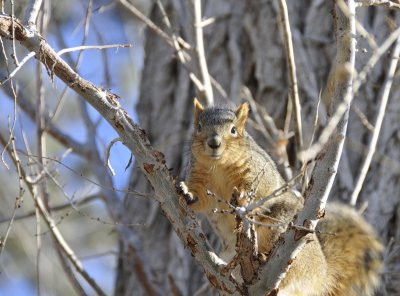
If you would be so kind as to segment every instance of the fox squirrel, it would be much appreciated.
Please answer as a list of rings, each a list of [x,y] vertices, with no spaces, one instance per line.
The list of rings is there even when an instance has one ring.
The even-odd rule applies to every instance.
[[[241,192],[251,192],[255,199],[267,196],[285,184],[272,159],[253,139],[245,130],[249,109],[248,103],[244,103],[235,110],[214,107],[205,109],[195,98],[194,105],[194,119],[195,129],[191,148],[192,155],[186,183],[182,183],[190,207],[196,212],[200,212],[206,215],[222,242],[221,258],[228,262],[235,256],[236,235],[234,231],[236,223],[234,215],[224,214],[214,209],[227,210],[234,190]],[[326,216],[319,222],[313,238],[298,255],[280,286],[280,295],[301,296],[341,296],[372,295],[379,281],[378,274],[382,264],[381,259],[383,248],[372,228],[356,211],[347,206],[336,204],[329,204],[326,209]],[[294,191],[288,191],[266,201],[257,211],[263,214],[262,222],[268,224],[280,224],[275,227],[267,227],[256,224],[258,251],[267,255],[272,248],[282,232],[284,232],[288,224],[303,206],[303,198],[296,195]]]

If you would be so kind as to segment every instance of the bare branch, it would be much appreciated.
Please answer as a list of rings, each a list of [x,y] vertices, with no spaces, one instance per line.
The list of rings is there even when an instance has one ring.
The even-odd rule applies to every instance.
[[[164,7],[160,0],[157,0],[157,5],[163,17],[163,21],[167,28],[172,31],[172,34],[173,46],[177,52],[178,57],[182,64],[185,64],[190,57],[186,52],[182,50],[181,45],[178,40],[178,38],[175,33],[172,29],[171,23],[166,12]],[[185,44],[189,45],[185,42]],[[181,40],[183,40],[182,37]]]
[[[8,219],[9,223],[7,227],[6,232],[2,241],[0,241],[0,257],[4,249],[7,242],[7,240],[11,230],[11,227],[16,217],[16,213],[19,208],[20,208],[23,202],[24,188],[23,190],[22,172],[20,159],[17,156],[14,162],[17,170],[19,187],[19,194],[16,198],[14,203],[14,207],[11,218]],[[16,152],[15,140],[13,136],[11,139],[11,145],[10,149],[12,149],[14,154],[17,155]],[[5,144],[7,145],[3,145],[4,147],[8,146],[8,143]]]
[[[59,258],[61,265],[71,284],[75,290],[76,294],[82,296],[86,296],[88,295],[84,290],[81,283],[80,283],[67,260],[63,254],[61,249],[58,247],[56,247],[57,254]]]
[[[93,194],[95,195],[90,195],[79,200],[80,201],[73,202],[74,205],[78,206],[83,205],[99,198],[99,194]],[[67,208],[71,207],[71,202],[67,202],[67,203],[62,204],[52,207],[49,209],[51,212],[63,210]],[[16,216],[14,220],[16,221],[32,217],[35,215],[35,211],[31,211],[27,213],[22,215]],[[0,220],[0,224],[9,221],[13,218],[11,217],[7,218],[5,218]]]
[[[213,93],[211,85],[210,76],[208,70],[205,53],[204,47],[203,32],[201,18],[201,0],[192,0],[193,4],[194,14],[194,23],[195,37],[196,47],[195,45],[197,59],[199,68],[200,76],[202,80],[202,84],[204,89],[203,93],[199,91],[199,94],[206,103],[207,106],[212,106],[214,103]]]
[[[183,295],[176,283],[175,279],[174,279],[173,275],[169,274],[168,275],[168,280],[170,288],[171,293],[173,293],[170,295],[177,296],[183,296]]]
[[[144,197],[148,197],[150,195],[143,193],[134,190],[126,189],[119,189],[111,187],[109,187],[105,184],[102,184],[97,182],[93,180],[81,173],[75,170],[71,167],[67,165],[60,160],[55,158],[47,157],[42,157],[48,160],[50,160],[59,164],[82,178],[88,182],[106,191],[110,191],[111,190],[113,191],[125,193],[129,195],[135,195]],[[38,156],[30,154],[27,154],[22,151],[20,151],[21,154],[25,154],[25,156],[33,158],[37,158]],[[36,179],[32,180],[28,177],[27,176],[27,181],[31,183],[35,183]],[[47,172],[43,172],[43,174],[45,173],[49,176],[51,175]]]
[[[299,96],[296,69],[295,60],[293,48],[293,44],[288,13],[287,5],[285,0],[279,0],[280,16],[282,24],[284,36],[283,40],[286,52],[289,73],[290,89],[290,99],[292,100],[292,104],[294,108],[295,125],[296,131],[295,135],[296,139],[296,148],[297,152],[302,151],[303,149],[303,135],[302,131],[301,108]],[[300,160],[303,164],[303,161],[300,157]]]
[[[35,52],[31,52],[26,56],[24,57],[22,61],[20,61],[18,66],[14,68],[12,72],[9,74],[7,78],[2,81],[0,81],[0,86],[4,85],[7,82],[14,77],[16,73],[20,70],[25,63],[33,57],[34,57],[36,53]]]
[[[36,25],[36,21],[43,1],[41,0],[30,0],[26,11],[25,20],[25,24],[29,26],[30,27],[35,27]]]
[[[126,0],[118,0],[119,4],[120,3],[126,8],[136,17],[141,21],[152,31],[156,34],[158,35],[170,45],[173,47],[174,46],[172,38],[169,36],[159,27],[147,17],[139,10],[132,4]]]
[[[180,238],[188,247],[196,259],[203,267],[206,275],[216,288],[229,293],[242,289],[232,277],[222,275],[220,271],[225,264],[215,253],[210,246],[198,223],[191,212],[189,212],[183,195],[177,192],[175,185],[175,180],[166,166],[163,154],[151,147],[149,141],[144,132],[133,121],[117,100],[117,96],[95,85],[79,76],[65,61],[61,59],[45,40],[36,32],[30,34],[19,22],[15,21],[15,35],[20,44],[31,51],[40,51],[40,60],[71,88],[79,94],[89,103],[110,123],[124,143],[136,157],[137,166],[142,170],[155,190],[155,197]],[[0,16],[0,36],[11,38],[13,37],[9,34],[12,22],[9,16]]]
[[[360,7],[377,6],[382,6],[386,8],[392,9],[396,9],[400,8],[400,4],[393,1],[387,0],[359,0],[357,1],[356,2],[356,7]]]
[[[46,107],[45,106],[45,91],[43,83],[43,79],[42,64],[38,61],[36,61],[36,93],[37,91],[35,109],[36,117],[35,119],[36,123],[36,147],[39,157],[37,166],[29,166],[30,172],[40,172],[41,167],[45,168],[45,163],[43,159],[47,154],[45,139],[46,135],[44,131],[45,123],[45,118],[44,116]],[[41,224],[41,212],[37,204],[35,204],[36,208],[36,262],[37,294],[41,296],[41,283],[40,262],[42,249]],[[49,195],[47,183],[47,178],[40,178],[36,184],[31,184],[33,196],[34,199],[43,201],[45,209],[48,211],[49,205]],[[39,21],[39,28],[41,32],[45,32],[47,27],[47,22],[45,22],[45,15],[43,12]],[[62,245],[57,247],[62,249]]]
[[[136,17],[152,30],[156,34],[158,35],[172,47],[176,50],[177,56],[180,62],[184,69],[188,71],[190,80],[194,83],[199,93],[204,93],[205,89],[204,84],[187,64],[191,57],[185,50],[192,50],[192,48],[182,37],[178,36],[173,32],[171,37],[167,34],[159,27],[141,12],[132,4],[125,0],[117,0],[125,7]],[[163,21],[168,28],[172,31],[171,23],[160,0],[156,2],[163,17]],[[211,83],[223,98],[227,99],[227,94],[223,88],[213,77],[208,74]]]
[[[11,10],[12,26],[11,30],[12,34],[12,46],[13,52],[12,57],[16,66],[20,65],[19,64],[18,58],[16,53],[15,40],[15,26],[14,21],[15,17],[14,8],[14,0],[10,0],[11,6]]]
[[[100,295],[106,295],[102,290],[86,271],[74,252],[65,240],[55,223],[48,212],[43,201],[40,196],[36,196],[32,184],[26,181],[26,174],[22,168],[20,168],[21,175],[30,193],[33,198],[34,203],[47,225],[54,239],[58,246],[62,249],[64,254],[65,254],[76,269],[93,289]],[[15,166],[18,166],[18,154],[16,153],[8,147],[7,151],[13,161]],[[1,145],[6,146],[8,142],[0,135],[0,141]]]
[[[189,77],[196,87],[199,92],[202,93],[204,92],[204,87],[201,81],[200,80],[193,71],[189,68],[187,64],[191,59],[190,55],[185,51],[182,49],[181,44],[179,40],[183,41],[183,39],[179,37],[178,38],[174,32],[172,32],[172,47],[176,50],[178,59],[181,63],[184,68],[188,71],[189,75]],[[168,29],[172,30],[171,23],[161,2],[162,1],[157,1],[157,4],[163,17],[163,20]],[[187,46],[182,46],[187,49],[191,49],[191,47],[185,42],[183,43]]]
[[[288,191],[293,189],[298,179],[299,179],[303,176],[303,172],[301,172],[295,176],[283,185],[275,190],[270,194],[267,196],[259,199],[253,202],[248,204],[245,208],[245,209],[247,213],[252,211],[262,206],[264,203],[272,198],[279,196]]]
[[[115,175],[115,172],[113,168],[112,167],[110,160],[109,161],[110,155],[110,151],[113,145],[122,140],[119,138],[115,138],[117,139],[112,140],[108,146],[107,146],[105,158],[106,165],[107,167],[110,171],[113,176]]]
[[[331,118],[319,137],[316,143],[306,150],[300,153],[304,154],[305,162],[315,158],[327,142],[328,142],[338,123],[346,111],[352,97],[343,97],[343,100],[337,107]],[[374,53],[371,57],[368,62],[355,78],[354,81],[352,94],[354,96],[365,81],[369,73],[382,56],[397,39],[400,35],[400,28],[395,29],[383,43]],[[354,69],[350,69],[346,63],[339,66],[336,65],[335,73],[331,77],[327,87],[331,87],[335,85],[334,81],[341,78],[342,75],[346,76],[349,71],[354,71]]]
[[[139,281],[146,292],[146,295],[152,296],[156,296],[163,295],[162,291],[155,285],[155,281],[147,263],[149,261],[145,256],[139,237],[131,231],[126,231],[124,228],[119,230],[124,233],[125,240],[124,241],[124,248],[128,253],[132,254],[135,259],[133,268],[135,269],[137,275],[140,280]]]
[[[260,108],[260,107],[255,101],[250,91],[247,87],[243,86],[241,89],[241,94],[249,103],[255,119],[256,123],[255,128],[261,131],[263,135],[269,143],[269,144],[275,148],[274,151],[278,159],[278,165],[281,165],[282,170],[285,180],[291,179],[293,174],[289,164],[287,151],[286,149],[286,145],[288,138],[284,138],[290,136],[290,133],[286,134],[286,135],[276,127],[274,121],[264,108]]]
[[[369,121],[366,115],[354,104],[353,106],[352,104],[352,108],[357,115],[361,121],[361,122],[368,131],[373,132],[374,128],[374,127]]]
[[[52,123],[50,119],[46,116],[46,130],[53,138],[66,147],[70,147],[76,153],[90,160],[92,156],[92,152],[85,145],[78,142],[74,139],[68,135],[64,133]],[[22,94],[18,93],[18,100],[14,99],[15,95],[14,96],[12,86],[4,85],[3,90],[8,94],[9,98],[14,100],[17,105],[26,113],[31,120],[35,120],[35,113],[33,104]]]
[[[257,273],[260,266],[260,262],[258,260],[258,256],[257,239],[256,234],[255,225],[246,219],[242,219],[237,216],[238,230],[237,236],[236,251],[237,256],[239,259],[239,263],[241,270],[241,274],[243,278],[244,283],[248,285],[254,282],[257,278]]]
[[[398,62],[400,50],[400,38],[398,38],[394,47],[387,75],[383,84],[380,95],[380,100],[379,109],[373,130],[372,137],[369,144],[368,152],[361,167],[356,183],[355,187],[350,200],[351,205],[355,206],[359,194],[361,190],[369,168],[375,151],[383,121],[393,81]]]
[[[302,225],[307,228],[310,232],[291,228],[281,237],[278,244],[272,252],[261,272],[259,281],[249,289],[252,295],[274,295],[277,291],[279,284],[289,269],[292,262],[305,244],[309,238],[310,233],[314,231],[319,219],[323,216],[326,202],[334,180],[342,151],[347,127],[349,105],[346,105],[346,116],[342,117],[329,143],[324,148],[323,152],[320,153],[308,187],[305,193],[305,202],[304,209],[299,213],[293,225]],[[337,48],[336,65],[339,67],[345,64],[349,65],[353,70],[355,58],[355,6],[353,0],[347,0],[345,5],[350,17],[349,19],[336,4],[335,9],[335,17],[337,32]],[[352,97],[352,75],[353,71],[349,71],[347,75],[342,75],[337,82],[332,101],[332,105],[338,104],[342,97],[348,98],[348,104],[350,104]]]
[[[93,49],[97,49],[99,50],[113,48],[128,48],[132,46],[131,44],[112,44],[110,45],[97,45],[89,46],[91,45],[73,47],[69,48],[65,48],[57,52],[58,55],[60,56],[66,53],[76,51]]]

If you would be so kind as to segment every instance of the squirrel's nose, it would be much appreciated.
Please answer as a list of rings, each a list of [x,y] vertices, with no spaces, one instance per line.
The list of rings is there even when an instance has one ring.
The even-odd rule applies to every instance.
[[[212,136],[212,137],[208,139],[207,144],[210,148],[215,149],[219,148],[221,145],[221,140],[219,136],[216,135]]]

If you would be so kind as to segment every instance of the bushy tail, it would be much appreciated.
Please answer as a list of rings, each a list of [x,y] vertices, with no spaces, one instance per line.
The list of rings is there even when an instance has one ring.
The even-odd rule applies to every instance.
[[[331,287],[329,296],[371,296],[379,283],[379,273],[382,267],[382,260],[383,246],[380,242],[373,228],[354,210],[347,206],[339,204],[331,204],[327,206],[325,218],[320,221],[317,228],[318,232],[317,236],[320,241],[324,255],[328,264],[329,284]]]

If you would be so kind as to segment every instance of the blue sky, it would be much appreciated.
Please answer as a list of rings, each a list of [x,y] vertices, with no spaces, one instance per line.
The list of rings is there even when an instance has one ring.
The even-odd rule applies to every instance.
[[[96,10],[98,4],[106,1],[94,1],[92,20],[88,36],[85,45],[96,45],[100,44],[96,36],[94,28],[101,33],[103,44],[132,44],[132,48],[107,49],[106,52],[110,67],[111,80],[110,91],[121,97],[120,103],[123,107],[132,117],[136,122],[137,118],[134,112],[134,106],[138,98],[139,79],[143,61],[143,30],[139,29],[136,22],[130,20],[121,25],[122,18],[112,9],[99,14]],[[9,269],[6,264],[9,258],[6,250],[0,258],[0,295],[35,295],[36,288],[32,279],[26,278],[24,274]],[[83,260],[84,264],[90,274],[111,294],[114,284],[114,273],[115,257],[109,255],[93,259]],[[100,50],[89,50],[83,52],[83,59],[78,71],[81,76],[100,86],[105,86],[104,71],[102,56]],[[64,24],[60,31],[68,47],[81,46],[83,31],[82,21],[85,11],[81,4],[72,6],[69,21]],[[125,188],[130,174],[125,168],[130,158],[130,153],[120,142],[112,147],[110,160],[116,173],[113,178],[116,188]],[[79,119],[80,110],[76,110],[76,115],[71,113],[71,109],[66,108],[60,116],[59,127],[79,141],[83,141],[86,135],[82,123]],[[102,120],[97,130],[98,134],[98,146],[103,156],[108,143],[116,137],[116,133],[106,121]],[[2,132],[7,129],[9,118],[13,118],[13,102],[5,97],[4,93],[0,91],[0,124]],[[53,108],[55,99],[64,88],[63,82],[57,79],[53,85],[43,67],[43,77],[50,90],[46,91],[49,109]],[[32,59],[21,69],[21,73],[16,75],[15,82],[19,81],[20,87],[32,89],[33,85],[24,85],[19,78],[27,81],[24,76],[31,71],[35,74],[36,60]],[[30,120],[21,117],[17,119],[16,132],[18,136],[21,126],[28,135],[35,133],[35,127]],[[52,30],[45,38],[56,51],[60,50],[55,34],[57,30]],[[65,164],[72,166],[79,166],[80,159],[72,155],[64,159]],[[100,118],[98,112],[89,106],[90,117],[95,121]],[[78,100],[77,96],[69,89],[66,94],[66,100]],[[57,157],[62,154],[64,150],[60,150],[49,156]],[[96,202],[100,212],[105,212],[101,202]],[[0,174],[8,173],[5,167],[0,165]],[[21,209],[21,213],[32,209],[26,206]],[[76,52],[71,55],[76,59],[78,53]],[[19,147],[23,148],[22,142],[18,141]],[[34,84],[37,82],[33,79],[29,83]],[[72,183],[71,193],[75,190]],[[110,231],[106,227],[104,231]],[[20,59],[24,57],[21,53]],[[1,231],[0,236],[4,236]],[[47,295],[44,291],[43,295]]]

